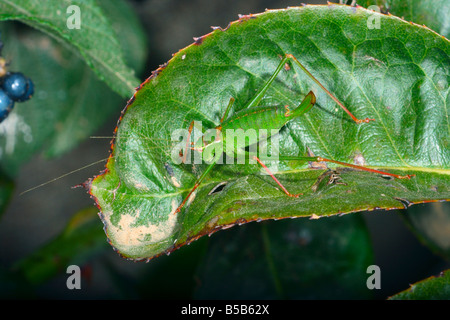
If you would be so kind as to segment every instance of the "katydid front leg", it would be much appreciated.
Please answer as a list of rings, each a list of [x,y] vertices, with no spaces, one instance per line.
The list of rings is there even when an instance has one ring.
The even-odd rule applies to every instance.
[[[284,60],[292,59],[307,75],[335,101],[355,122],[359,124],[362,123],[367,123],[371,121],[374,121],[375,119],[366,118],[364,119],[359,119],[354,116],[343,104],[316,79],[292,54],[286,54]]]
[[[186,161],[188,150],[193,150],[202,151],[198,148],[193,147],[189,147],[191,135],[194,127],[195,125],[195,120],[190,123],[190,125],[188,129],[188,134],[186,143],[186,147],[184,151],[183,161],[181,162],[186,163]],[[232,96],[229,101],[228,105],[224,114],[219,123],[223,123],[223,122],[228,116],[229,111],[230,111],[235,100]],[[220,130],[220,126],[216,128]]]

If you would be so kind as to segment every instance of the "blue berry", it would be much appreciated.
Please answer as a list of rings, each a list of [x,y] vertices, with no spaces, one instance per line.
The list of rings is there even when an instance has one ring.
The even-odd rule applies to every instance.
[[[14,101],[6,94],[4,90],[0,89],[0,122],[4,120],[12,109],[14,105]]]
[[[16,99],[16,101],[21,102],[28,101],[26,100],[30,99],[34,92],[34,85],[31,79],[27,78],[26,77],[27,85],[27,89],[25,93],[20,97]]]
[[[16,100],[20,98],[26,94],[27,88],[27,79],[22,73],[18,72],[16,73],[10,73],[5,76],[2,87],[3,87],[3,89],[6,93],[11,99]]]

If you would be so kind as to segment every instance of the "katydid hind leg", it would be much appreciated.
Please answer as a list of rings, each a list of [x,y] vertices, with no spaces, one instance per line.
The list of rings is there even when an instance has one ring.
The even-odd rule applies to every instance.
[[[332,99],[338,104],[340,108],[344,110],[356,123],[367,123],[376,120],[371,118],[359,119],[356,117],[327,89],[322,85],[318,79],[314,77],[310,71],[300,63],[300,62],[296,57],[291,54],[285,54],[274,72],[265,84],[251,100],[247,104],[244,108],[248,108],[258,106],[259,103],[268,89],[281,71],[285,68],[284,67],[288,60],[293,60],[297,66],[304,71],[306,75],[310,78]]]
[[[327,162],[336,164],[341,165],[345,167],[349,167],[360,170],[379,174],[393,177],[399,179],[409,179],[416,175],[399,175],[375,169],[370,168],[363,166],[334,160],[325,158],[318,156],[312,156],[314,157],[308,156],[279,156],[279,160],[293,160],[306,161],[323,162]]]
[[[349,163],[334,160],[321,157],[316,157],[316,161],[321,162],[328,162],[338,164],[347,167],[349,167],[364,171],[375,173],[387,176],[390,176],[399,179],[409,179],[416,175],[399,175],[375,169],[372,169],[364,166],[351,164]]]
[[[280,187],[287,196],[295,198],[296,198],[303,194],[301,193],[297,194],[293,194],[288,191],[275,176],[270,170],[257,156],[253,156],[253,159],[257,161],[265,170],[271,177]]]
[[[371,121],[374,121],[375,119],[366,118],[364,119],[359,119],[352,114],[335,96],[320,83],[317,78],[315,78],[307,68],[303,66],[297,58],[291,54],[286,54],[285,57],[286,60],[289,59],[293,60],[298,67],[304,71],[306,75],[314,81],[321,89],[325,91],[327,95],[335,101],[339,106],[342,109],[352,118],[354,122],[358,123],[367,123]],[[284,58],[282,61],[285,62]]]
[[[228,115],[230,111],[235,100],[233,97],[231,97],[228,104],[224,114],[220,121],[221,125],[228,117]]]

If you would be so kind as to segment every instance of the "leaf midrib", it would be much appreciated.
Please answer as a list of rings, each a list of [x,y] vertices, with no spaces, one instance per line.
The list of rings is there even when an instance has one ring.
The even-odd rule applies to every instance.
[[[160,199],[165,198],[171,197],[182,194],[191,190],[193,186],[187,188],[177,188],[177,191],[168,193],[164,192],[160,193],[149,193],[145,194],[139,193],[132,193],[120,192],[117,190],[111,190],[102,188],[102,190],[112,193],[117,194],[118,192],[128,197],[158,198]],[[402,171],[406,173],[411,172],[420,172],[436,174],[447,176],[450,176],[450,169],[433,168],[415,167],[394,167],[390,166],[384,167],[378,166],[374,167],[366,166],[368,168],[374,168],[382,170],[393,170]],[[292,170],[278,171],[276,176],[280,175],[300,173],[305,173],[314,169],[290,169]],[[201,184],[199,188],[203,188],[210,185],[215,185],[219,182],[223,182],[224,180],[218,180],[213,179]],[[236,180],[236,177],[226,179],[225,181],[231,181]]]

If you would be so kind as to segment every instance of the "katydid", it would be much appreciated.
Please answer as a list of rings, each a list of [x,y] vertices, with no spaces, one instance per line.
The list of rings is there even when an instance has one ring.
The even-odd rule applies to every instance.
[[[194,124],[193,120],[189,127],[189,133],[183,161],[186,161],[186,151],[192,149],[202,152],[203,159],[210,164],[197,180],[193,187],[174,213],[179,213],[195,190],[199,187],[202,182],[216,164],[217,160],[210,148],[215,148],[217,144],[226,144],[226,133],[228,129],[235,130],[240,129],[244,130],[255,128],[262,129],[266,129],[269,137],[272,130],[280,130],[285,124],[293,119],[301,116],[310,110],[314,105],[316,101],[316,97],[311,90],[296,109],[291,110],[286,106],[259,107],[258,105],[268,89],[289,60],[291,60],[299,67],[347,113],[356,124],[367,123],[375,120],[370,118],[358,119],[330,92],[291,54],[286,54],[282,59],[274,72],[264,85],[250,101],[246,104],[242,110],[229,116],[230,111],[234,102],[234,98],[231,98],[223,116],[220,121],[220,125],[215,128],[216,131],[221,133],[221,138],[217,138],[210,143],[205,144],[202,136],[193,146],[189,146],[190,137]],[[403,176],[373,169],[358,165],[328,159],[318,156],[290,156],[288,157],[279,157],[279,160],[297,160],[321,162],[329,162],[344,166],[389,176],[400,179],[410,179],[413,175],[407,175]],[[261,165],[280,187],[285,194],[290,197],[299,197],[302,193],[296,194],[290,193],[269,170],[263,162],[256,154],[251,157]],[[225,155],[233,157],[236,150],[244,150],[248,145],[248,141],[244,140],[244,145],[238,145],[232,150],[225,150]]]

